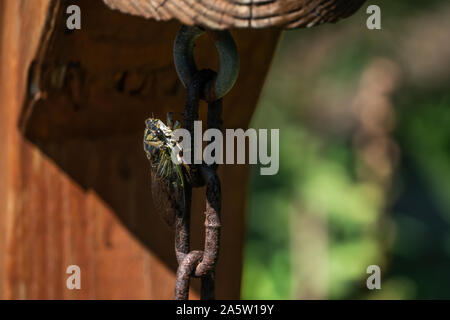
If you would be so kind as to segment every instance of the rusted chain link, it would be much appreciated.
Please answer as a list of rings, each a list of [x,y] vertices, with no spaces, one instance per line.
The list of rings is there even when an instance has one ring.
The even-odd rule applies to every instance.
[[[204,163],[195,165],[193,160],[190,165],[189,176],[185,188],[185,211],[175,219],[175,250],[179,266],[176,273],[175,300],[187,300],[189,296],[189,284],[191,276],[201,278],[202,287],[201,292],[201,300],[214,299],[215,281],[215,267],[218,259],[221,223],[220,219],[221,209],[221,187],[220,180],[217,174],[217,164],[209,165]],[[193,151],[191,155],[195,155],[195,148],[202,147],[194,145],[194,122],[200,117],[198,113],[200,98],[208,102],[208,117],[207,122],[208,130],[212,128],[222,130],[222,101],[221,96],[230,90],[236,79],[239,64],[237,56],[236,48],[230,34],[226,32],[218,32],[215,38],[221,63],[219,77],[213,70],[197,70],[193,61],[193,44],[195,40],[204,30],[193,27],[182,27],[175,42],[174,55],[178,73],[183,83],[187,88],[187,92],[184,113],[184,128],[190,132]],[[190,223],[192,188],[206,186],[205,233],[204,251],[195,250],[190,252]],[[231,56],[234,60],[231,67],[221,65],[228,61]],[[218,91],[216,87],[218,83],[220,87]],[[227,80],[223,77],[232,77]]]
[[[210,83],[205,88],[209,93],[205,95],[210,102],[221,98],[226,95],[233,86],[238,77],[239,69],[239,58],[237,49],[234,41],[231,35],[228,31],[208,31],[210,38],[214,41],[218,54],[220,64],[217,79]],[[186,88],[193,80],[194,75],[198,72],[195,62],[194,52],[195,40],[207,31],[200,27],[195,27],[183,26],[179,31],[175,40],[174,49],[174,61],[177,73],[181,81]]]
[[[214,292],[210,291],[214,289],[214,270],[218,257],[220,234],[221,190],[220,181],[216,173],[217,165],[209,166],[205,164],[198,165],[191,164],[189,183],[185,185],[186,195],[186,208],[184,213],[176,222],[176,231],[175,244],[177,257],[179,265],[177,273],[175,299],[187,299],[189,290],[189,278],[193,276],[202,278],[202,299],[214,299]],[[192,187],[200,187],[206,185],[205,236],[204,251],[195,251],[189,252],[189,228]],[[188,87],[184,116],[184,127],[190,132],[193,139],[194,121],[198,119],[198,111],[201,92],[206,84],[215,79],[215,73],[209,70],[203,70],[198,72]],[[222,103],[220,99],[209,104],[208,113],[208,128],[222,129]],[[190,145],[194,146],[194,141],[192,140]]]

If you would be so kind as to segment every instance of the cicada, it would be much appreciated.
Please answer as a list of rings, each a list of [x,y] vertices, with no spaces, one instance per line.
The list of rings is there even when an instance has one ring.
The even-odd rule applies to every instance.
[[[181,146],[174,136],[174,130],[181,126],[177,121],[173,126],[170,113],[168,116],[167,125],[160,120],[155,118],[150,118],[146,120],[146,128],[144,134],[144,150],[151,165],[151,185],[153,201],[158,212],[162,218],[169,226],[173,226],[177,215],[183,214],[185,203],[185,188],[187,172],[188,167],[180,156]]]

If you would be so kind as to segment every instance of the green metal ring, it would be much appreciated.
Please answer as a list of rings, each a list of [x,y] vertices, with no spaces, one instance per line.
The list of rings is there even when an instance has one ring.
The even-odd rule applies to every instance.
[[[214,88],[215,98],[220,99],[230,91],[237,79],[239,71],[239,57],[236,45],[229,31],[215,31],[215,45],[218,52],[219,60],[219,69]],[[194,47],[196,39],[207,31],[203,28],[186,26],[182,26],[178,32],[175,40],[173,53],[176,70],[179,77],[184,86],[187,87],[198,70],[197,69],[194,58]]]

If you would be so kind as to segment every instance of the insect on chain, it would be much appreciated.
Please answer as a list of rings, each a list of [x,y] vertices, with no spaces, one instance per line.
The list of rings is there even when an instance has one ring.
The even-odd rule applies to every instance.
[[[181,126],[178,122],[173,123],[171,115],[169,113],[166,126],[161,120],[153,118],[147,119],[144,135],[144,150],[151,165],[152,197],[159,214],[168,225],[175,228],[175,248],[178,265],[175,287],[175,300],[187,300],[189,296],[189,282],[191,277],[201,277],[201,299],[214,299],[215,279],[215,268],[218,258],[221,222],[220,223],[221,205],[221,187],[219,178],[216,172],[218,164],[198,164],[186,163],[178,153],[182,149],[173,132]],[[218,50],[220,66],[218,73],[208,70],[197,70],[193,55],[193,50],[196,39],[207,31],[201,28],[183,26],[178,32],[174,46],[174,61],[179,78],[187,90],[184,112],[184,121],[183,126],[190,134],[192,140],[194,136],[194,123],[199,117],[198,111],[200,98],[208,102],[208,129],[222,130],[222,98],[232,87],[236,81],[239,69],[239,59],[235,43],[228,31],[210,32]],[[190,250],[190,219],[192,188],[206,186],[205,235],[204,250]],[[175,153],[177,162],[172,160]],[[191,140],[191,146],[195,145]]]

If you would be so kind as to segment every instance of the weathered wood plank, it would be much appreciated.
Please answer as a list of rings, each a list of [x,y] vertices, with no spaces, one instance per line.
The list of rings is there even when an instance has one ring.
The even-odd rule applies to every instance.
[[[309,27],[329,22],[335,22],[349,16],[361,7],[365,0],[241,0],[205,0],[201,1],[192,0],[103,0],[108,6],[126,13],[162,21],[176,19],[187,25],[199,25],[207,28],[216,29],[243,28],[262,28],[275,27],[290,28]]]

